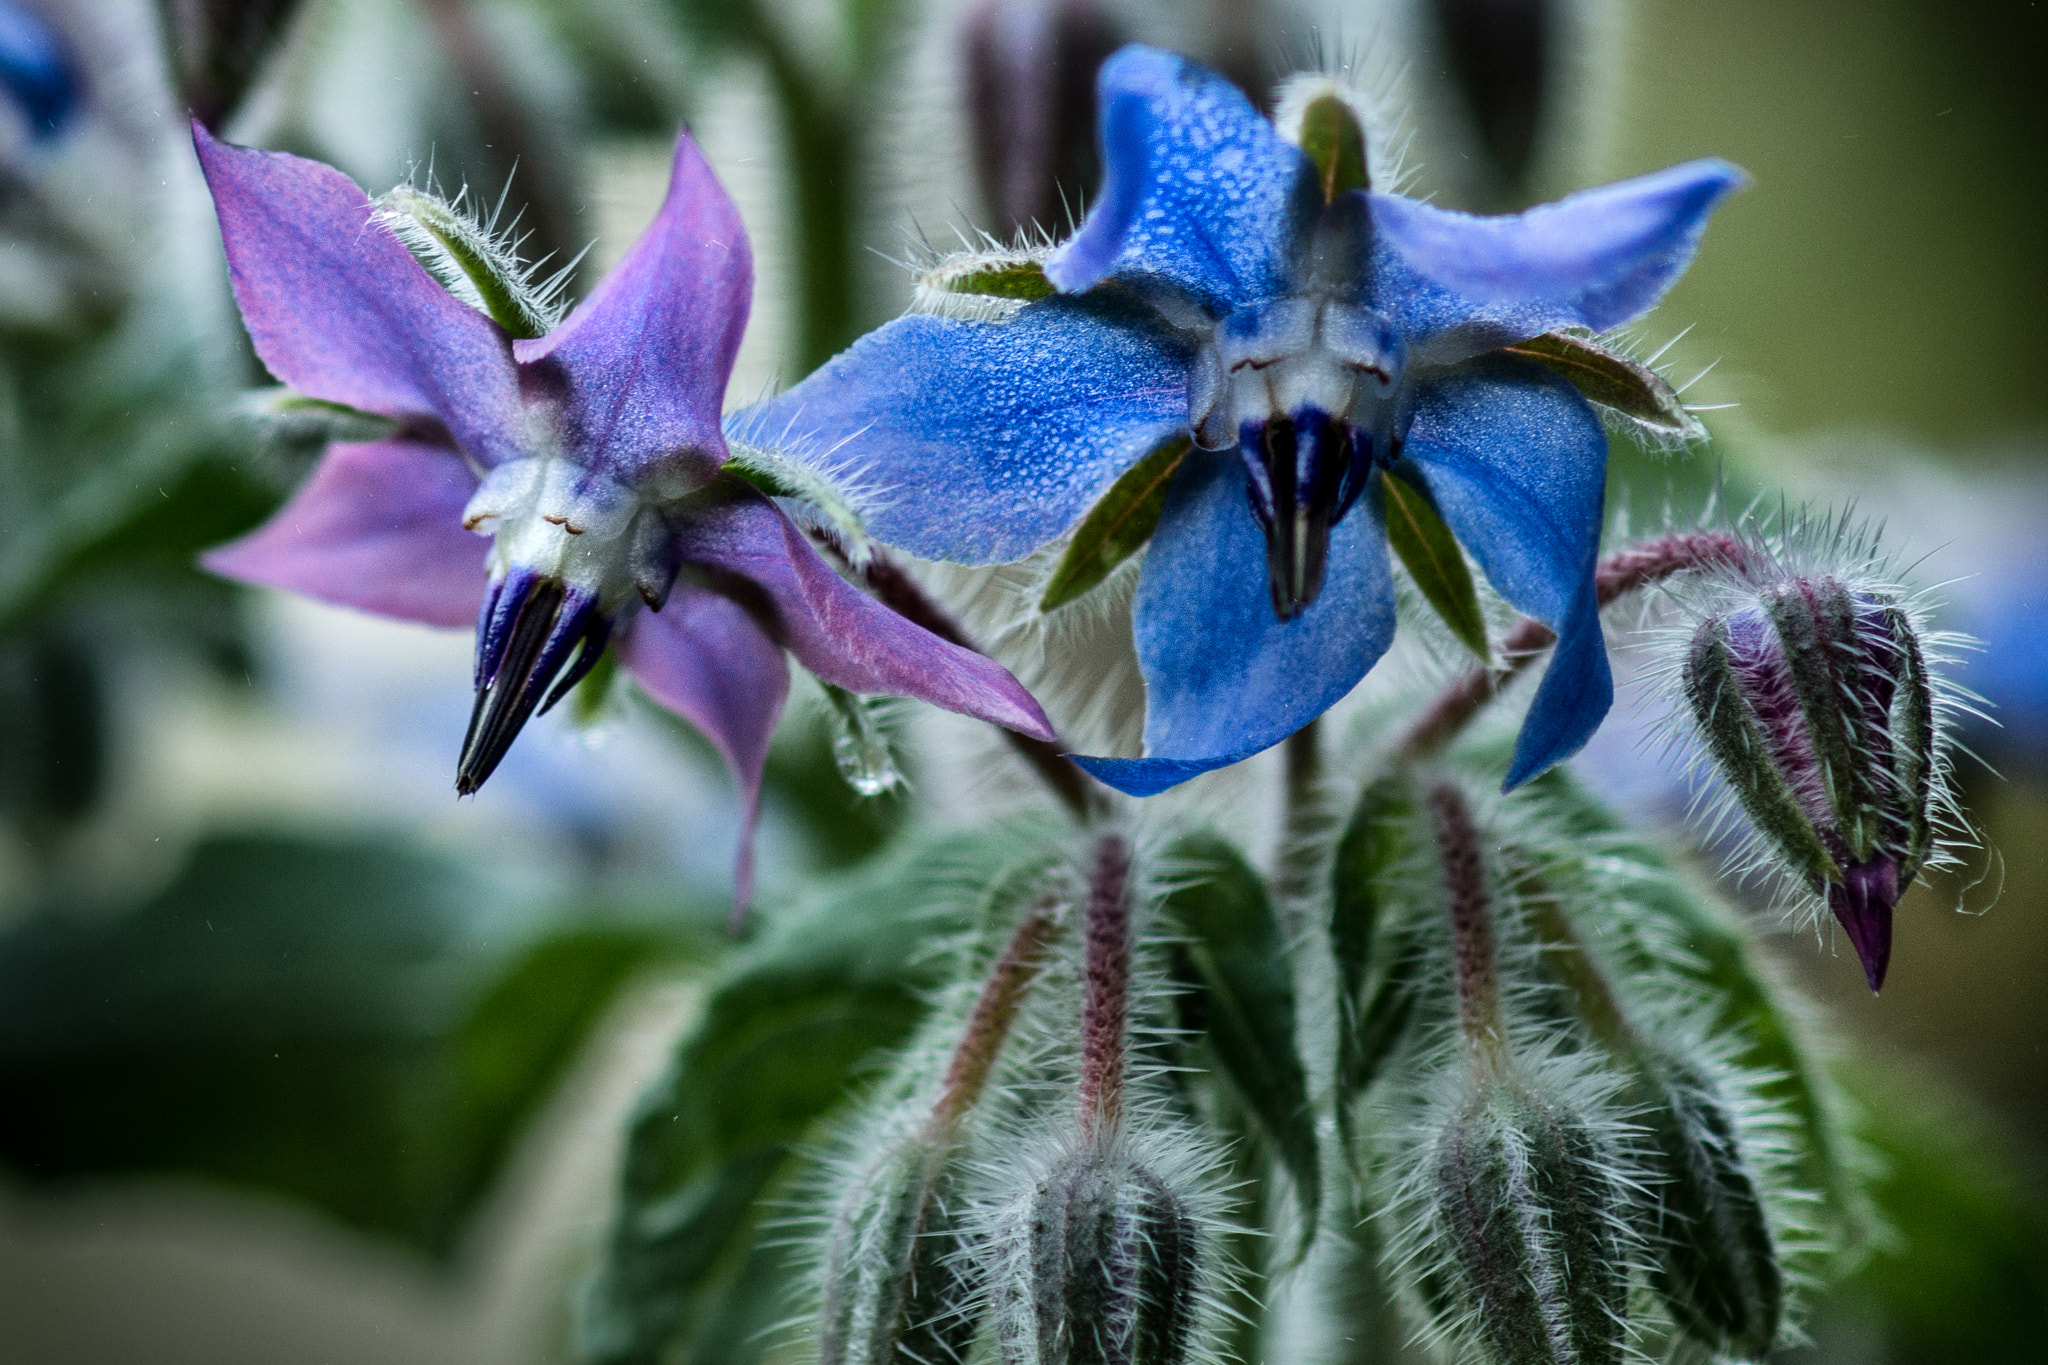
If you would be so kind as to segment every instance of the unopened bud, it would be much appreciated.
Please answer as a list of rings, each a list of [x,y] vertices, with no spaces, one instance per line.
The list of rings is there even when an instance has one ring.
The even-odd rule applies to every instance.
[[[1123,1140],[1083,1138],[1079,1146],[1055,1159],[1043,1176],[1002,1214],[998,1226],[997,1269],[993,1289],[997,1342],[1005,1365],[1177,1365],[1189,1357],[1204,1291],[1205,1233],[1188,1200],[1148,1165],[1131,1156]]]
[[[1628,1288],[1618,1190],[1603,1141],[1571,1108],[1540,1096],[1517,1080],[1490,1080],[1441,1132],[1432,1156],[1432,1212],[1437,1234],[1448,1244],[1454,1271],[1437,1290],[1473,1327],[1493,1358],[1503,1365],[1607,1365],[1623,1358]]]
[[[1782,1310],[1783,1281],[1762,1201],[1736,1138],[1735,1125],[1715,1084],[1687,1063],[1666,1055],[1643,1059],[1631,1090],[1639,1106],[1635,1118],[1645,1131],[1645,1152],[1659,1180],[1641,1210],[1657,1258],[1651,1279],[1676,1321],[1689,1334],[1721,1354],[1761,1359],[1776,1338]]]
[[[1748,602],[1707,617],[1692,638],[1684,668],[1686,698],[1716,766],[1755,825],[1793,874],[1825,900],[1854,945],[1873,991],[1882,985],[1890,953],[1893,907],[1927,860],[1934,840],[1933,795],[1938,765],[1933,703],[1924,655],[1906,610],[1886,596],[1850,590],[1831,575],[1790,575],[1755,589]]]
[[[962,1359],[978,1325],[973,1315],[954,1311],[958,1238],[948,1174],[953,1144],[949,1133],[926,1131],[899,1142],[855,1182],[834,1219],[827,1250],[819,1340],[819,1365],[897,1365],[900,1359],[938,1365]]]

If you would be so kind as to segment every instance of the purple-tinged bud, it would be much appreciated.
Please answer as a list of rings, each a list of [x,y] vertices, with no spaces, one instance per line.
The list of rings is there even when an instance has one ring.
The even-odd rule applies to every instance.
[[[1938,766],[1934,706],[1924,654],[1906,611],[1887,596],[1850,590],[1831,575],[1794,575],[1756,589],[1750,602],[1710,615],[1694,632],[1684,667],[1685,696],[1714,763],[1756,827],[1795,876],[1824,899],[1854,945],[1873,992],[1882,985],[1890,953],[1893,908],[1932,852],[1935,824],[1933,802]]]
[[[1206,1291],[1204,1231],[1187,1198],[1145,1162],[1136,1159],[1121,1139],[1097,1134],[1057,1158],[1027,1192],[999,1215],[996,1275],[992,1287],[997,1342],[1004,1365],[1180,1365],[1198,1337],[1198,1313]]]
[[[1514,1080],[1488,1080],[1439,1135],[1431,1158],[1435,1231],[1451,1249],[1455,1272],[1445,1290],[1501,1365],[1603,1365],[1623,1359],[1628,1291],[1621,1202],[1610,1158],[1595,1131],[1567,1107]]]

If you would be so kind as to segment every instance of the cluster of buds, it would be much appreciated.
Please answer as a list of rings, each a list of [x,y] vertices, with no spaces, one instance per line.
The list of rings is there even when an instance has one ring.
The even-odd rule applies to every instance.
[[[1182,1365],[1206,1347],[1215,1270],[1214,1210],[1199,1158],[1180,1134],[1127,1105],[1132,892],[1132,851],[1122,836],[1108,835],[1095,845],[1087,898],[1078,1095],[1027,1162],[973,1161],[968,1123],[1058,925],[1058,898],[1047,898],[1025,917],[987,979],[929,1116],[908,1129],[899,1125],[856,1167],[830,1218],[820,1289],[820,1365],[891,1365],[907,1359],[934,1365],[963,1360],[987,1321],[1004,1365]]]
[[[1682,670],[1685,699],[1712,762],[1763,839],[1791,873],[1824,901],[1853,944],[1873,992],[1882,986],[1891,953],[1893,908],[1935,851],[1945,761],[1937,721],[1937,701],[1916,623],[1896,593],[1850,586],[1832,573],[1799,573],[1771,566],[1745,574],[1740,599],[1706,615],[1692,632]]]

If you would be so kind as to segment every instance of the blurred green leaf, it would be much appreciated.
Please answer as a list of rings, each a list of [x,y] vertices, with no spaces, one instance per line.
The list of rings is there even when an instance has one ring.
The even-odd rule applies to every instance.
[[[968,905],[936,915],[922,906],[917,888],[966,867],[993,879],[1013,856],[1014,837],[960,836],[926,843],[869,867],[834,891],[779,917],[720,974],[701,1015],[681,1038],[667,1070],[646,1092],[629,1127],[619,1207],[602,1264],[583,1301],[578,1333],[581,1358],[610,1365],[657,1361],[679,1343],[690,1361],[748,1362],[759,1358],[772,1342],[731,1331],[736,1319],[772,1321],[792,1268],[753,1245],[765,1196],[786,1183],[798,1144],[848,1097],[859,1068],[906,1038],[925,1012],[924,994],[944,979],[949,962],[929,945],[974,926]]]
[[[1412,1012],[1415,957],[1405,937],[1383,921],[1390,876],[1411,850],[1412,822],[1420,809],[1410,779],[1404,774],[1387,774],[1368,782],[1338,842],[1332,866],[1330,935],[1339,977],[1338,1016],[1338,1126],[1348,1155],[1353,1153],[1353,1106],[1374,1078]]]
[[[1892,1233],[1833,1296],[1850,1315],[1875,1317],[1851,1329],[1859,1336],[1879,1336],[1885,1360],[1925,1365],[1970,1365],[2038,1359],[2048,1338],[2048,1192],[2022,1174],[2021,1156],[1966,1099],[1923,1076],[1882,1072],[1867,1061],[1840,1068],[1838,1075],[1861,1110],[1858,1135],[1881,1157],[1881,1172],[1871,1187],[1879,1212]],[[1821,1323],[1835,1315],[1823,1300]]]
[[[550,1089],[624,979],[658,954],[682,949],[681,935],[631,929],[566,931],[546,938],[493,918],[490,893],[452,866],[392,843],[324,844],[252,836],[201,843],[173,884],[137,910],[112,918],[52,905],[0,940],[0,1083],[11,1098],[0,1121],[0,1156],[33,1180],[135,1173],[188,1173],[279,1192],[438,1256],[448,1255],[524,1122]]]
[[[1168,855],[1170,862],[1188,870],[1194,878],[1168,895],[1163,912],[1188,935],[1186,958],[1204,998],[1199,1011],[1213,1052],[1293,1183],[1301,1214],[1301,1252],[1313,1241],[1321,1197],[1319,1154],[1306,1076],[1297,1041],[1297,1007],[1286,941],[1261,879],[1232,846],[1215,837],[1197,835],[1178,841]]]

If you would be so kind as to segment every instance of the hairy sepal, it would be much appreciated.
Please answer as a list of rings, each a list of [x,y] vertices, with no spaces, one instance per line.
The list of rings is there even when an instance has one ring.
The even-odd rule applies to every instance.
[[[1588,338],[1564,332],[1549,332],[1505,348],[1505,352],[1539,363],[1566,379],[1588,400],[1629,420],[1653,437],[1669,441],[1690,442],[1704,439],[1708,432],[1684,404],[1678,392],[1656,371]]]
[[[1169,485],[1192,445],[1186,436],[1168,440],[1120,475],[1076,526],[1041,595],[1038,610],[1048,613],[1087,594],[1148,542],[1157,527]]]

